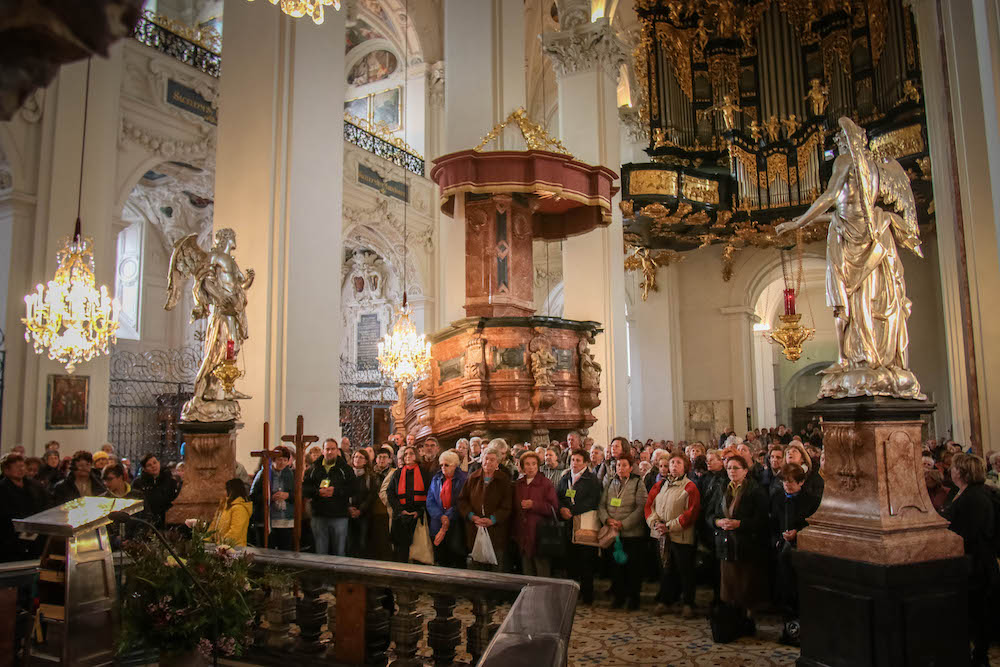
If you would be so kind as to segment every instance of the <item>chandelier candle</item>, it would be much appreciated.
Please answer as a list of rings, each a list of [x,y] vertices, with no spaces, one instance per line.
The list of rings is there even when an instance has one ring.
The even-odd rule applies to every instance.
[[[784,315],[793,315],[796,313],[795,306],[795,297],[796,299],[795,289],[787,288],[784,291]]]

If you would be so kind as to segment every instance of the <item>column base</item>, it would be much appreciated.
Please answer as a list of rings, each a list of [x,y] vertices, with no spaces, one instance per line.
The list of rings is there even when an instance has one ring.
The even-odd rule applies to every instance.
[[[801,654],[796,664],[800,667],[908,667],[945,665],[959,667],[969,664],[970,654],[967,615],[967,565],[963,557],[896,565],[874,564],[797,550],[793,556],[799,584],[801,633]]]

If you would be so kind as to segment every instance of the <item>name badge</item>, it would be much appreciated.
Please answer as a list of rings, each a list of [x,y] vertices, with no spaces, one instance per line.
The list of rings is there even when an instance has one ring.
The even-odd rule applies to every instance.
[[[576,493],[576,489],[568,489],[565,494],[565,497],[572,499],[575,498]]]
[[[327,478],[323,478],[320,483],[319,488],[328,488],[330,485],[330,480]]]
[[[619,507],[623,504],[621,498],[611,498],[610,501],[610,506],[615,507]]]

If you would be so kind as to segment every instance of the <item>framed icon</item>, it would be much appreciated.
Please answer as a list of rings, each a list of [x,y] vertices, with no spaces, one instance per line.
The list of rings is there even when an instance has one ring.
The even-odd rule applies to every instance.
[[[54,375],[48,375],[45,423],[45,429],[84,429],[88,428],[89,404],[89,376],[73,375]]]

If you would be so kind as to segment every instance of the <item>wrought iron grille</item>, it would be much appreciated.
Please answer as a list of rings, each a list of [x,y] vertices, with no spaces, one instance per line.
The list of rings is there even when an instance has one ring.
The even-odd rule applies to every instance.
[[[350,122],[345,119],[344,126],[344,136],[345,140],[357,146],[410,171],[419,176],[425,176],[425,163],[423,159],[403,149],[393,145]]]
[[[186,347],[178,349],[155,350],[139,354],[120,350],[113,351],[111,358],[111,366],[108,439],[114,446],[119,456],[135,461],[146,453],[153,453],[163,461],[179,461],[181,438],[177,426],[183,405],[191,396],[202,353],[200,347]]]
[[[388,428],[391,429],[391,418],[389,408],[397,401],[398,395],[392,383],[377,369],[361,369],[342,357],[340,365],[340,415],[342,436],[349,437],[353,447],[363,447],[372,444],[377,431],[376,420],[388,417],[389,421]]]
[[[214,77],[219,77],[221,73],[221,55],[212,52],[188,40],[143,16],[139,20],[133,35],[134,39],[144,44]]]

